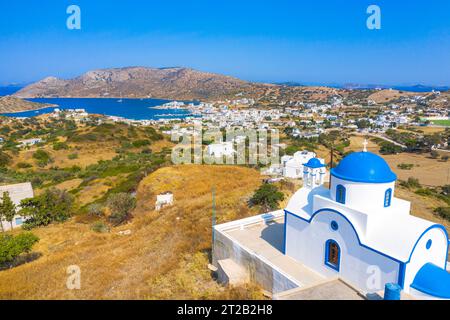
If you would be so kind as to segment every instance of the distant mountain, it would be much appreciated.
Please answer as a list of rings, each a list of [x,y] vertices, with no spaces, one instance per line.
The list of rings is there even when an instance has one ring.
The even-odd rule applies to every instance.
[[[416,92],[422,92],[441,91],[446,91],[450,89],[450,87],[444,86],[431,86],[418,84],[409,86],[405,85],[396,85],[392,86],[376,84],[355,84],[351,83],[342,85],[342,88],[347,89],[359,90],[368,89],[393,89],[401,91]]]
[[[189,100],[194,99],[203,99],[234,95],[254,86],[254,84],[228,76],[198,71],[188,68],[177,67],[167,68],[127,67],[121,68],[105,69],[90,71],[76,78],[67,80],[49,77],[27,86],[15,93],[15,96],[23,98],[48,97],[117,97],[140,98],[146,97]]]
[[[52,106],[53,105],[33,102],[21,99],[16,97],[10,96],[3,96],[5,97],[0,97],[0,113],[11,113],[31,110],[35,110],[43,108]]]
[[[300,87],[307,86],[299,82],[289,81],[286,82],[277,82],[274,84],[278,85],[285,86]]]

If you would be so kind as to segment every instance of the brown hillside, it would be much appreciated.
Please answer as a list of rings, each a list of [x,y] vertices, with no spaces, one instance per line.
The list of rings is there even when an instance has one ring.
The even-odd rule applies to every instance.
[[[138,204],[130,223],[113,229],[108,233],[96,233],[90,229],[91,224],[78,217],[64,224],[57,224],[32,230],[41,240],[34,248],[34,252],[43,255],[36,260],[8,270],[0,271],[0,299],[184,299],[214,299],[243,298],[247,299],[262,298],[258,290],[248,286],[245,290],[237,288],[233,289],[222,287],[213,280],[207,267],[209,250],[211,246],[211,214],[212,210],[211,187],[216,186],[217,215],[219,222],[255,214],[246,208],[246,200],[261,183],[259,171],[241,167],[225,166],[193,166],[163,167],[141,181],[137,195]],[[175,205],[156,213],[153,209],[156,193],[170,189],[174,194]],[[67,275],[66,270],[69,265],[78,265],[81,269],[81,290],[70,290],[66,288]],[[131,230],[131,235],[118,235],[119,230]]]
[[[11,96],[3,96],[5,97],[0,97],[0,113],[9,113],[18,112],[22,111],[35,110],[51,106],[53,105],[48,104],[44,104],[22,100],[22,99]]]
[[[239,93],[242,90],[251,87],[251,83],[227,76],[199,71],[187,68],[158,68],[136,67],[128,67],[124,68],[106,69],[90,71],[76,78],[68,80],[59,79],[54,77],[49,77],[28,86],[17,92],[15,96],[22,97],[126,97],[132,98],[145,97],[179,99],[200,99]]]

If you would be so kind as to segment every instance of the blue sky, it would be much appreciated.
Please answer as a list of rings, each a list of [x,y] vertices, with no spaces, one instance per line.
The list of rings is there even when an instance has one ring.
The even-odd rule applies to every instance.
[[[0,83],[29,82],[51,75],[68,79],[91,69],[137,65],[158,67],[183,66],[230,75],[253,81],[296,81],[304,83],[345,83],[450,85],[450,0],[370,0],[340,0],[318,1],[286,0],[182,0],[38,0],[0,1]],[[76,3],[81,9],[81,30],[67,30],[66,25],[66,7]],[[381,9],[382,30],[370,30],[366,28],[367,8],[371,4],[377,4]]]

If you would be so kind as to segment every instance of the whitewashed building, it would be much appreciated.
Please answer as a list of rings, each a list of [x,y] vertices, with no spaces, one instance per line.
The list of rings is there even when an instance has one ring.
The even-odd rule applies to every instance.
[[[329,189],[323,186],[326,169],[319,159],[312,157],[304,167],[303,175],[304,185],[290,199],[285,209],[230,222],[215,226],[214,263],[219,264],[224,261],[235,264],[251,275],[252,279],[278,297],[295,293],[302,297],[307,291],[309,296],[320,290],[332,299],[339,295],[342,290],[351,287],[356,293],[352,297],[363,296],[369,298],[382,292],[386,285],[402,288],[402,299],[450,299],[450,274],[447,270],[449,239],[446,229],[443,225],[410,215],[411,202],[395,197],[395,185],[397,178],[383,158],[365,150],[347,155],[331,172],[331,184]],[[341,286],[335,293],[328,289],[338,286],[337,280],[349,286]]]
[[[32,146],[40,143],[44,141],[40,138],[30,138],[32,139],[19,140],[19,147],[21,147]]]
[[[323,188],[323,169],[315,158],[310,161],[311,167],[304,175],[308,183],[294,194],[285,210],[285,254],[325,276],[337,276],[366,292],[378,291],[385,283],[395,283],[401,286],[406,293],[423,298],[429,297],[450,298],[450,275],[446,270],[449,239],[444,226],[410,215],[410,202],[394,197],[396,176],[381,157],[372,153],[363,151],[350,154],[341,161],[337,167],[331,170],[331,189]],[[375,281],[370,279],[375,275]]]
[[[311,159],[316,157],[316,153],[305,150],[296,152],[293,156],[284,156],[281,158],[281,162],[283,169],[283,176],[290,178],[302,178],[304,169],[303,165],[307,163]],[[322,164],[324,163],[324,159],[319,159]]]
[[[157,199],[155,205],[155,210],[158,211],[162,209],[164,207],[173,205],[173,194],[170,192],[165,192],[165,193],[158,195],[157,194]]]
[[[12,201],[16,206],[18,210],[21,200],[34,197],[33,189],[30,182],[23,183],[10,185],[0,186],[0,202],[4,192],[8,192],[10,197]],[[12,227],[15,228],[21,226],[26,219],[27,218],[22,216],[16,215],[12,222]],[[11,225],[9,221],[0,221],[5,231],[11,229]]]
[[[234,154],[235,152],[232,142],[221,142],[223,143],[210,144],[207,148],[207,152],[208,156],[213,157],[217,157],[230,156]]]

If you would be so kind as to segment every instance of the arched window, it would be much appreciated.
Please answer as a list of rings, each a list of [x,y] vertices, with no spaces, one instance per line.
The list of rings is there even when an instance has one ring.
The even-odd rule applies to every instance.
[[[339,271],[340,267],[340,248],[336,241],[330,239],[326,242],[325,247],[325,264],[335,270]]]
[[[346,191],[345,187],[341,185],[337,185],[336,190],[336,202],[340,203],[345,204],[346,192]]]
[[[389,207],[391,204],[392,193],[392,189],[390,188],[386,190],[384,200],[384,207]]]

